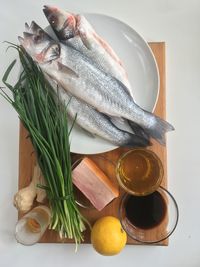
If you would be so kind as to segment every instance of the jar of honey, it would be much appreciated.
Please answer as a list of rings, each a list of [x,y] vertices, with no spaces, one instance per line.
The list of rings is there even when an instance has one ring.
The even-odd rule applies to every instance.
[[[117,177],[120,186],[126,191],[131,194],[138,196],[144,196],[150,194],[158,189],[162,181],[164,173],[162,162],[159,158],[153,151],[146,149],[141,148],[137,148],[129,151],[122,155],[118,161],[116,169]]]

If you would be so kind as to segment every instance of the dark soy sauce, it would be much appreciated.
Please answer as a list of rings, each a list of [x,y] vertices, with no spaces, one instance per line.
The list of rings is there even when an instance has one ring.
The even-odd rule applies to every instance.
[[[167,208],[165,201],[162,196],[158,191],[146,196],[135,196],[131,195],[128,199],[125,205],[126,216],[130,223],[136,227],[143,229],[150,229],[160,224],[163,220],[165,216]]]

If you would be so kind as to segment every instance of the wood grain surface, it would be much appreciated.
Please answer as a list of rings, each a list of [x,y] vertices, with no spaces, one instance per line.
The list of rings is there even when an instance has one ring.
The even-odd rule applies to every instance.
[[[29,184],[32,174],[35,161],[35,157],[33,148],[29,139],[28,134],[24,127],[21,124],[20,129],[19,152],[19,189],[23,188]],[[162,118],[165,118],[166,114],[165,82],[165,43],[162,42],[158,43],[150,43],[150,46],[155,56],[158,65],[160,76],[160,92],[157,105],[154,113]],[[110,178],[114,183],[117,183],[115,175],[115,169],[112,163],[116,163],[120,156],[129,149],[119,148],[112,151],[106,153],[95,155],[90,156],[96,163]],[[91,223],[92,224],[99,218],[106,215],[110,215],[118,217],[118,210],[120,199],[124,191],[120,189],[120,197],[119,197],[113,201],[100,212],[94,209],[88,209],[80,208],[82,213],[86,216]],[[148,148],[152,150],[158,155],[162,162],[164,167],[164,176],[162,184],[165,187],[167,187],[167,154],[166,147],[162,146],[156,142],[152,141],[154,145]],[[65,240],[61,240],[56,232],[48,230],[43,237],[40,242],[45,243],[72,243],[75,241],[66,239]],[[90,243],[90,232],[88,229],[85,233],[85,238],[84,243]],[[128,238],[127,244],[140,244],[132,239]],[[72,159],[75,160],[84,156],[82,155],[72,154]],[[168,240],[165,240],[160,243],[157,243],[157,245],[168,245]],[[21,217],[22,213],[18,215]],[[156,237],[156,230],[155,235]]]

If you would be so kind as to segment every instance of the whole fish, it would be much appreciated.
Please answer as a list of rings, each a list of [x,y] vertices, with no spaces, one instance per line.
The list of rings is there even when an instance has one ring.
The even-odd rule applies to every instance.
[[[43,10],[46,17],[55,33],[57,37],[61,42],[74,48],[92,60],[92,61],[97,67],[106,72],[112,75],[126,85],[131,96],[134,99],[130,84],[128,80],[126,72],[123,66],[121,61],[115,52],[109,44],[102,38],[97,34],[92,26],[83,15],[76,15],[65,11],[53,6],[44,6]],[[120,125],[123,129],[128,124],[131,128],[133,132],[149,140],[149,136],[145,133],[143,129],[134,123],[133,122],[115,117],[110,117],[112,122],[116,125]]]
[[[146,139],[119,129],[113,124],[107,116],[97,111],[89,105],[78,99],[74,97],[62,90],[59,90],[59,94],[62,100],[64,100],[67,105],[67,111],[71,118],[76,118],[76,122],[80,127],[93,134],[101,137],[106,140],[110,141],[112,143],[117,146],[128,147],[147,147],[151,143]]]
[[[76,50],[55,41],[42,30],[38,30],[38,34],[24,33],[24,38],[19,37],[19,41],[24,48],[36,62],[40,65],[41,69],[60,84],[59,85],[76,97],[81,99],[97,109],[99,111],[112,116],[121,117],[129,120],[141,126],[145,131],[148,134],[162,144],[165,144],[165,134],[166,132],[174,129],[172,125],[151,113],[144,110],[135,103],[128,92],[124,84],[112,76],[99,69],[86,57]]]
[[[129,126],[130,126],[134,134],[135,134],[142,137],[140,138],[146,139],[149,143],[149,136],[140,126],[133,122],[124,120],[120,118],[111,116],[110,118],[111,122],[115,125],[117,125],[117,128],[124,129],[122,128],[127,128],[126,125],[127,122]],[[30,26],[26,23],[25,22],[25,26],[26,32],[37,35],[41,34],[42,31],[43,33],[43,29],[34,22],[32,22]],[[47,79],[48,79],[50,83],[53,80],[49,80],[49,78],[47,75]],[[55,83],[51,85],[54,87],[55,87]],[[128,131],[130,132],[129,128]],[[79,101],[78,99],[77,101]],[[86,110],[85,111],[86,113]]]
[[[129,92],[132,96],[132,90],[130,90],[131,87],[127,77],[127,75],[121,61],[110,45],[102,38],[96,33],[92,26],[83,15],[77,15],[67,12],[56,7],[50,6],[44,6],[43,10],[52,28],[60,41],[61,41],[65,44],[69,45],[79,51],[84,55],[91,59],[96,66],[102,70],[112,75],[123,83],[129,90]]]

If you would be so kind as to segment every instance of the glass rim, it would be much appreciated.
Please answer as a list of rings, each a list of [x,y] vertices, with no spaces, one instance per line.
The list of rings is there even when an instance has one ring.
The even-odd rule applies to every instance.
[[[164,168],[161,160],[155,152],[149,149],[143,148],[134,148],[136,149],[132,149],[122,154],[117,161],[116,166],[116,174],[117,180],[121,188],[122,188],[128,193],[137,196],[145,196],[154,192],[160,187],[164,176]],[[156,183],[155,185],[154,185],[148,190],[142,193],[139,193],[135,191],[130,189],[124,185],[124,184],[121,180],[119,173],[118,175],[118,170],[122,160],[128,155],[135,151],[144,151],[153,156],[157,161],[159,166],[160,172],[159,178]]]
[[[118,215],[121,225],[124,230],[130,238],[140,243],[145,244],[154,244],[159,243],[165,240],[170,237],[175,230],[177,226],[179,219],[179,210],[178,205],[174,197],[167,189],[160,185],[156,191],[160,189],[161,190],[165,192],[171,199],[174,205],[176,212],[176,217],[174,225],[167,235],[164,237],[154,241],[144,241],[132,236],[128,230],[124,227],[122,220],[121,212],[122,206],[123,201],[125,200],[127,196],[131,196],[131,194],[127,193],[127,192],[122,195],[124,196],[122,196],[119,204]]]

